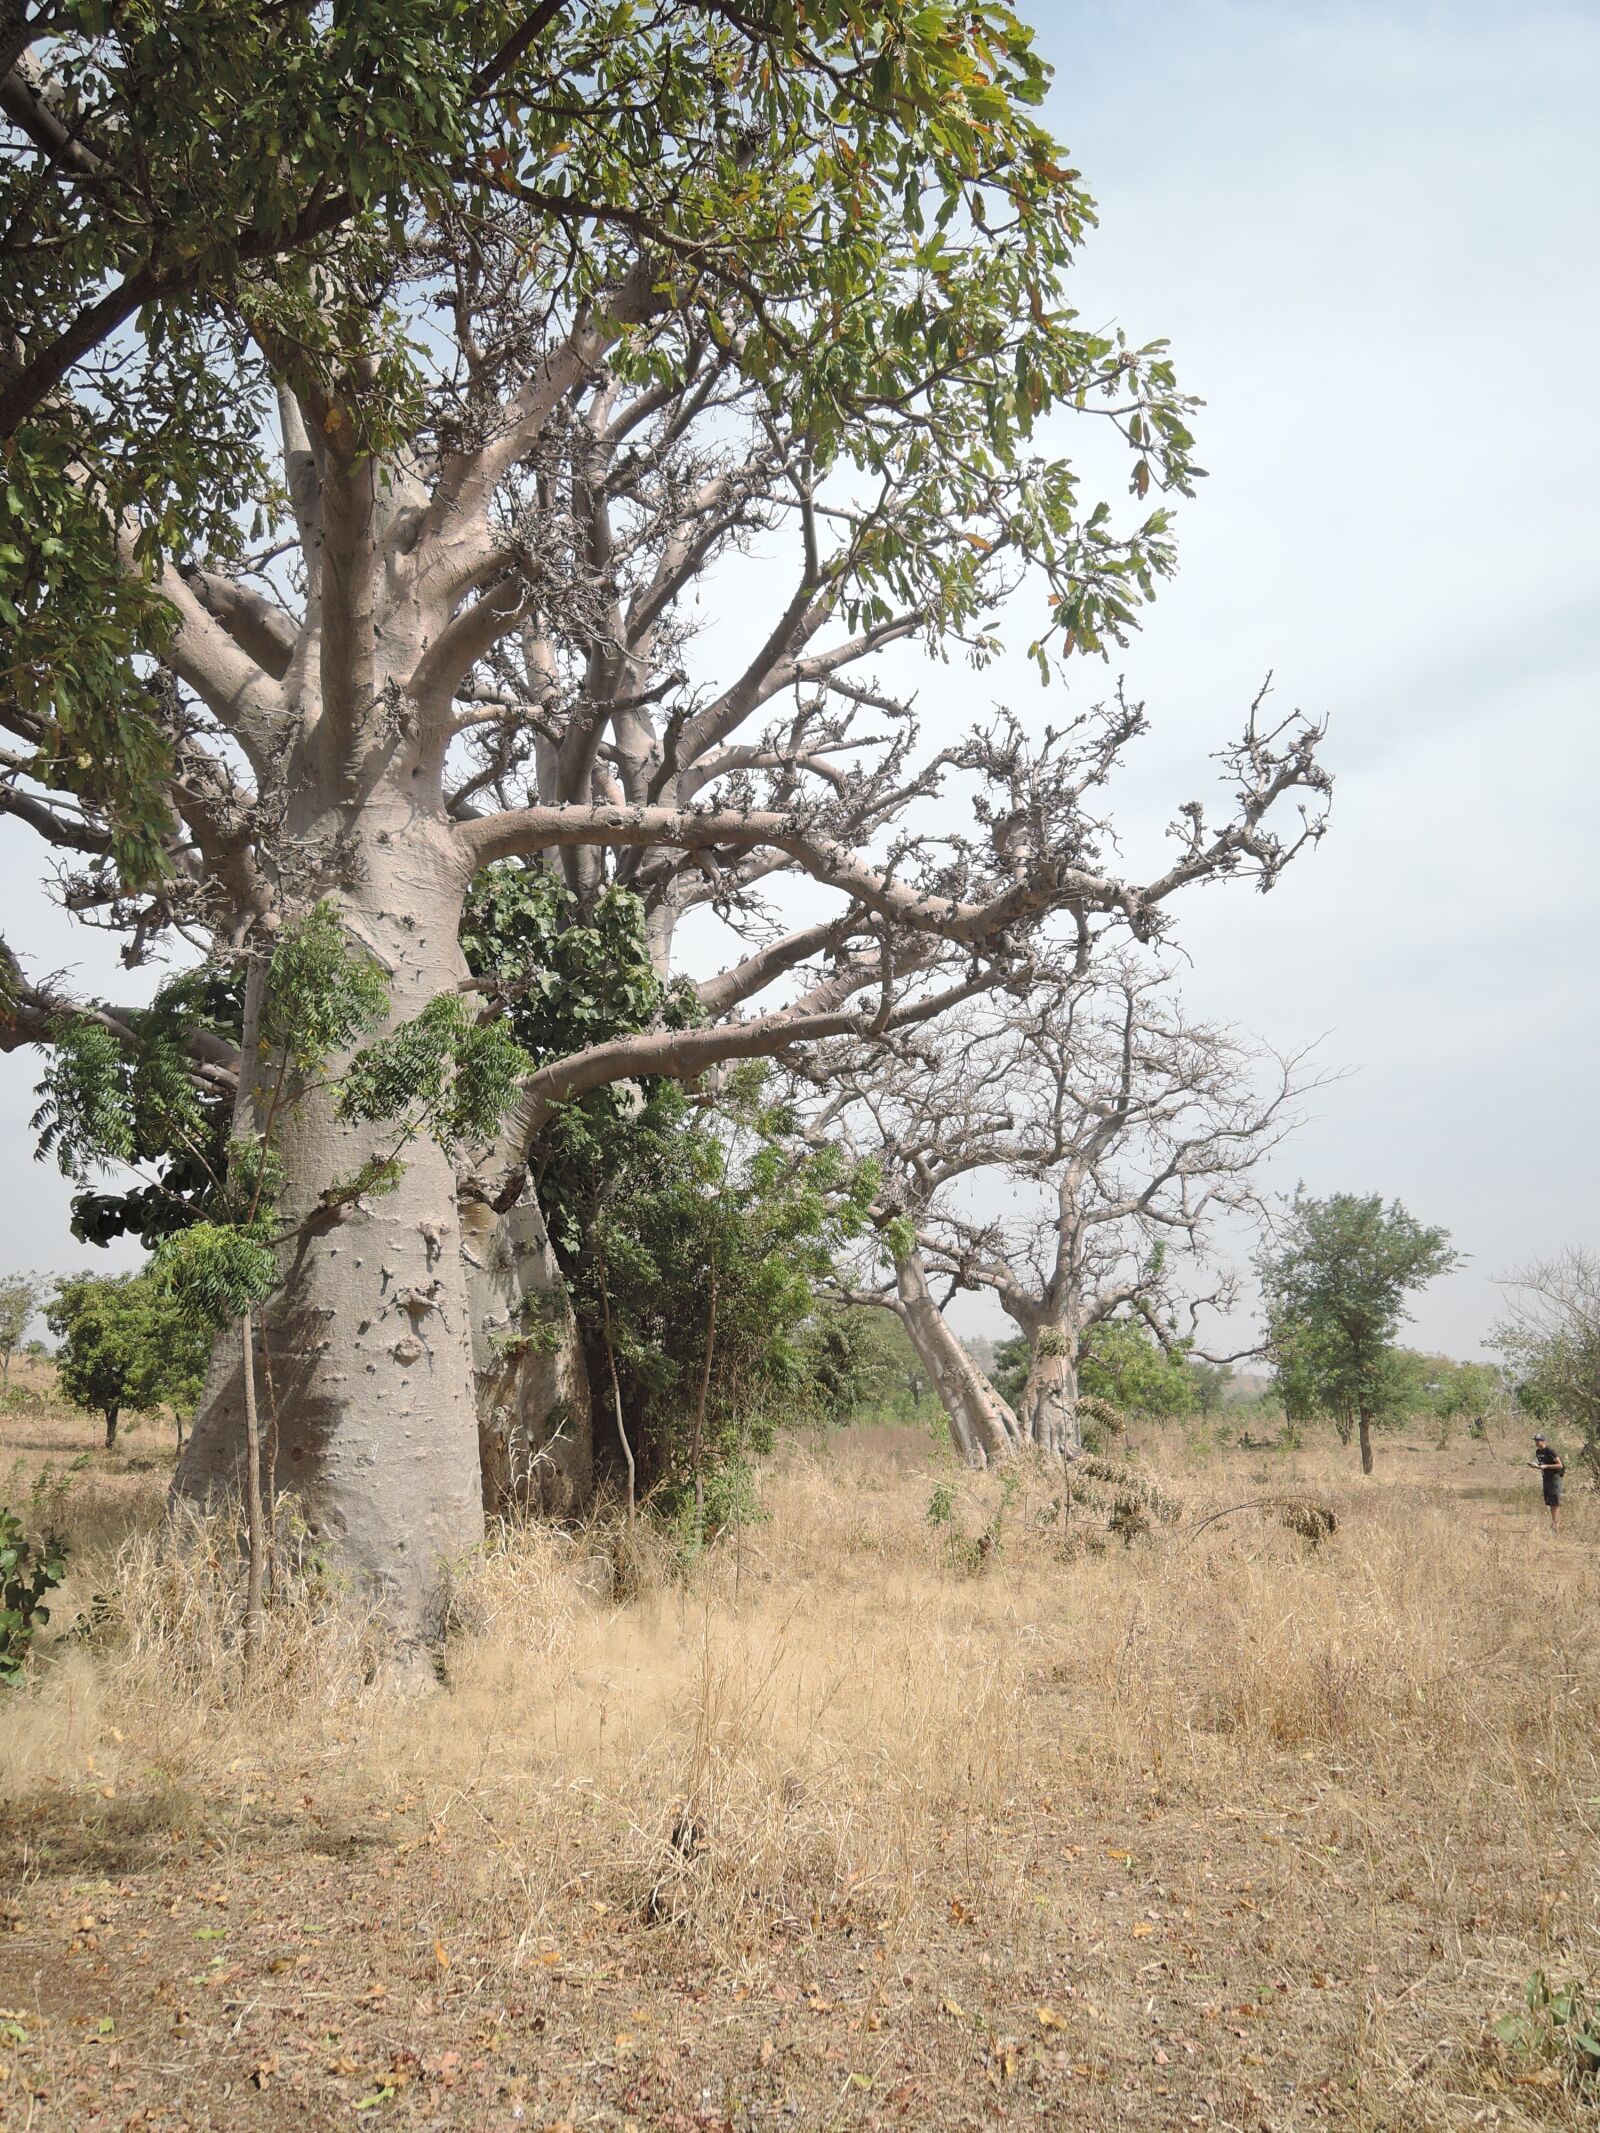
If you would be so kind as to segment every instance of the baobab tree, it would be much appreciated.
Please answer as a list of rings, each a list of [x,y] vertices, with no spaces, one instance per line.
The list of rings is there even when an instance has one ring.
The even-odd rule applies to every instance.
[[[472,1329],[548,1282],[525,1166],[542,1107],[611,1078],[678,1072],[849,1030],[909,1026],[1009,975],[1037,932],[1057,922],[1086,957],[1097,926],[1152,934],[1172,896],[1198,880],[1274,869],[1306,833],[1269,820],[1286,796],[1325,789],[1312,727],[1252,725],[1234,751],[1222,818],[1187,809],[1169,862],[1144,883],[1117,874],[1088,805],[1144,722],[1128,705],[1034,739],[994,723],[930,757],[867,664],[901,638],[990,655],[1001,605],[1034,579],[1041,659],[1117,636],[1170,560],[1165,513],[1144,509],[1149,487],[1188,488],[1190,441],[1165,351],[1083,333],[1058,297],[1086,203],[1020,111],[1025,50],[933,125],[900,108],[868,112],[851,138],[783,116],[736,34],[687,42],[642,32],[633,57],[641,84],[698,63],[721,100],[724,129],[683,199],[724,219],[693,242],[639,234],[625,196],[626,160],[587,143],[601,200],[582,211],[583,245],[553,242],[572,218],[511,172],[499,205],[449,198],[376,263],[357,246],[326,246],[315,272],[345,340],[313,363],[273,307],[236,288],[226,316],[274,387],[283,491],[264,490],[259,550],[155,562],[134,511],[118,533],[129,577],[149,571],[171,632],[123,709],[171,773],[131,804],[125,755],[58,775],[55,724],[25,699],[0,708],[22,751],[0,764],[0,804],[81,863],[66,889],[73,907],[125,929],[133,955],[174,932],[249,972],[310,906],[324,907],[385,980],[384,1034],[411,1026],[437,998],[496,986],[468,970],[459,937],[469,885],[498,862],[559,866],[580,905],[617,880],[643,896],[663,965],[680,916],[703,901],[752,930],[747,954],[696,991],[696,1026],[636,1031],[534,1073],[497,1144],[461,1162],[419,1141],[384,1196],[326,1196],[386,1160],[383,1133],[339,1106],[336,1075],[275,1122],[285,1243],[279,1288],[258,1314],[279,1402],[279,1467],[343,1568],[379,1595],[402,1641],[430,1633],[441,1569],[482,1531]],[[697,682],[686,661],[688,595],[757,537],[795,541],[797,572],[755,654],[735,675]],[[1070,471],[1026,458],[1035,415],[1085,401],[1133,448],[1134,524],[1079,508]],[[245,1379],[238,1345],[222,1341],[176,1486],[196,1498],[238,1481]],[[273,1062],[202,1028],[186,1040],[193,1074],[232,1094],[237,1139],[255,1142]],[[426,392],[407,400],[363,326],[380,297],[413,325],[434,366]],[[776,936],[760,926],[759,886],[780,869],[805,873],[833,900],[827,920]],[[66,1003],[15,965],[6,1042],[48,1041]],[[993,28],[983,10],[940,18],[958,47]],[[942,788],[965,795],[974,827],[931,816]],[[99,1006],[106,1030],[132,1029],[126,1010]]]
[[[876,1243],[860,1255],[842,1294],[853,1305],[884,1307],[897,1315],[945,1411],[955,1449],[972,1466],[1004,1463],[1015,1455],[1024,1440],[1015,1414],[968,1351],[945,1315],[960,1283],[948,1276],[942,1301],[925,1252],[926,1225],[939,1196],[994,1159],[991,1151],[1012,1126],[999,1062],[982,1059],[972,1016],[958,1009],[934,1031],[872,1030],[808,1049],[789,1062],[805,1134],[814,1144],[842,1143],[880,1168],[882,1184],[874,1210]]]
[[[1013,1418],[983,1449],[991,1459],[1020,1444],[1073,1457],[1082,1445],[1077,1415],[1079,1365],[1094,1329],[1117,1319],[1139,1319],[1167,1350],[1190,1346],[1206,1312],[1231,1306],[1233,1282],[1201,1278],[1219,1218],[1258,1210],[1257,1164],[1297,1124],[1297,1103],[1316,1082],[1305,1053],[1277,1055],[1185,1014],[1168,971],[1126,956],[1073,985],[1046,985],[1014,1002],[997,996],[939,1032],[936,1047],[907,1038],[874,1068],[862,1059],[838,1076],[875,1123],[904,1232],[895,1247],[897,1291],[905,1303],[905,1283],[991,1292],[1030,1343],[1030,1369]],[[982,1173],[1001,1173],[1036,1202],[1032,1212],[1016,1218],[977,1218],[961,1188]],[[955,1428],[958,1443],[972,1430],[970,1395]]]

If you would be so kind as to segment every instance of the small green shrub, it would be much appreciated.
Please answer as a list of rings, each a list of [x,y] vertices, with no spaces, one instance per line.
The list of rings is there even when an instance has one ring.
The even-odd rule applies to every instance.
[[[11,1686],[21,1681],[36,1629],[50,1619],[44,1596],[64,1582],[66,1557],[64,1544],[59,1539],[30,1537],[18,1516],[8,1508],[0,1505],[0,1684]]]
[[[702,1477],[698,1498],[692,1479],[680,1479],[661,1485],[649,1499],[650,1513],[669,1540],[677,1557],[684,1568],[727,1534],[751,1525],[766,1524],[771,1516],[760,1499],[758,1471],[752,1461],[738,1457],[709,1468]]]
[[[1588,2098],[1600,2093],[1600,2009],[1587,1986],[1576,1980],[1555,1988],[1542,1970],[1537,1970],[1525,1981],[1523,2010],[1498,2018],[1492,2025],[1494,2036],[1510,2050],[1558,2073],[1568,2088]]]
[[[1020,1483],[1014,1472],[1002,1472],[1000,1500],[987,1524],[974,1536],[968,1535],[959,1519],[954,1491],[945,1483],[935,1484],[925,1515],[939,1540],[949,1569],[973,1576],[988,1567],[999,1551],[1004,1519],[1019,1497]]]
[[[94,1455],[83,1451],[62,1466],[47,1460],[29,1481],[22,1460],[15,1461],[11,1470],[9,1486],[14,1494],[26,1487],[27,1503],[26,1518],[30,1531],[51,1536],[64,1535],[67,1530],[69,1496],[75,1486],[76,1478],[94,1464]]]

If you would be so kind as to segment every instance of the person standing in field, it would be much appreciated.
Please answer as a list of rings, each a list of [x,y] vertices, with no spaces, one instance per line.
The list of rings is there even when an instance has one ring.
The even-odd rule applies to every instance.
[[[1559,1530],[1559,1515],[1562,1496],[1562,1478],[1565,1472],[1564,1461],[1543,1435],[1537,1435],[1534,1440],[1534,1458],[1530,1463],[1541,1472],[1544,1503],[1549,1512],[1553,1532]]]

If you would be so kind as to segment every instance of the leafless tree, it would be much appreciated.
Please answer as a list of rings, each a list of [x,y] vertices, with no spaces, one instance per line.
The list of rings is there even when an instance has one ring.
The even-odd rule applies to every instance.
[[[1015,1415],[946,1369],[953,1430],[960,1448],[996,1459],[1024,1444],[1073,1457],[1082,1446],[1077,1414],[1079,1364],[1093,1329],[1115,1319],[1141,1320],[1164,1349],[1190,1348],[1207,1311],[1227,1311],[1236,1299],[1232,1278],[1205,1275],[1218,1218],[1258,1211],[1257,1165],[1298,1123],[1298,1103],[1318,1081],[1305,1052],[1277,1054],[1185,1014],[1168,971],[1127,955],[1073,984],[1051,984],[1010,1002],[997,995],[938,1030],[933,1040],[886,1038],[879,1057],[842,1047],[824,1071],[833,1088],[824,1113],[870,1118],[886,1170],[885,1206],[894,1212],[895,1296],[909,1325],[921,1320],[929,1346],[960,1345],[934,1326],[933,1289],[991,1291],[1031,1344],[1031,1368]],[[1017,1218],[976,1217],[965,1187],[985,1173],[1019,1184],[1038,1204]]]

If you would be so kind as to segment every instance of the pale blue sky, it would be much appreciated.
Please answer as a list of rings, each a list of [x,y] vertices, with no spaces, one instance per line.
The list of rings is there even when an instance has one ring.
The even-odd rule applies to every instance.
[[[1472,1264],[1423,1298],[1412,1338],[1469,1355],[1496,1306],[1493,1274],[1562,1242],[1600,1242],[1592,1199],[1600,1142],[1591,1090],[1600,1019],[1595,953],[1600,887],[1590,827],[1600,773],[1599,427],[1589,379],[1600,340],[1600,165],[1593,141],[1600,7],[1191,0],[1112,10],[1021,1],[1059,75],[1051,116],[1102,206],[1075,295],[1085,316],[1172,338],[1184,380],[1208,402],[1197,428],[1210,479],[1181,519],[1182,570],[1123,664],[1156,721],[1124,796],[1131,845],[1156,835],[1171,806],[1208,781],[1206,760],[1272,666],[1282,700],[1328,716],[1338,788],[1331,835],[1267,900],[1227,891],[1202,897],[1182,917],[1190,1004],[1289,1044],[1327,1030],[1329,1061],[1356,1067],[1276,1167],[1282,1186],[1383,1191],[1451,1228]],[[66,1230],[64,1187],[30,1157],[31,1062],[0,1059],[0,1267],[84,1263]],[[40,911],[38,847],[0,824],[7,932],[46,966],[79,963],[92,989],[114,987],[113,965]],[[992,678],[939,669],[924,681],[929,722],[964,721],[997,696],[1029,715],[1044,709],[1020,659]]]

